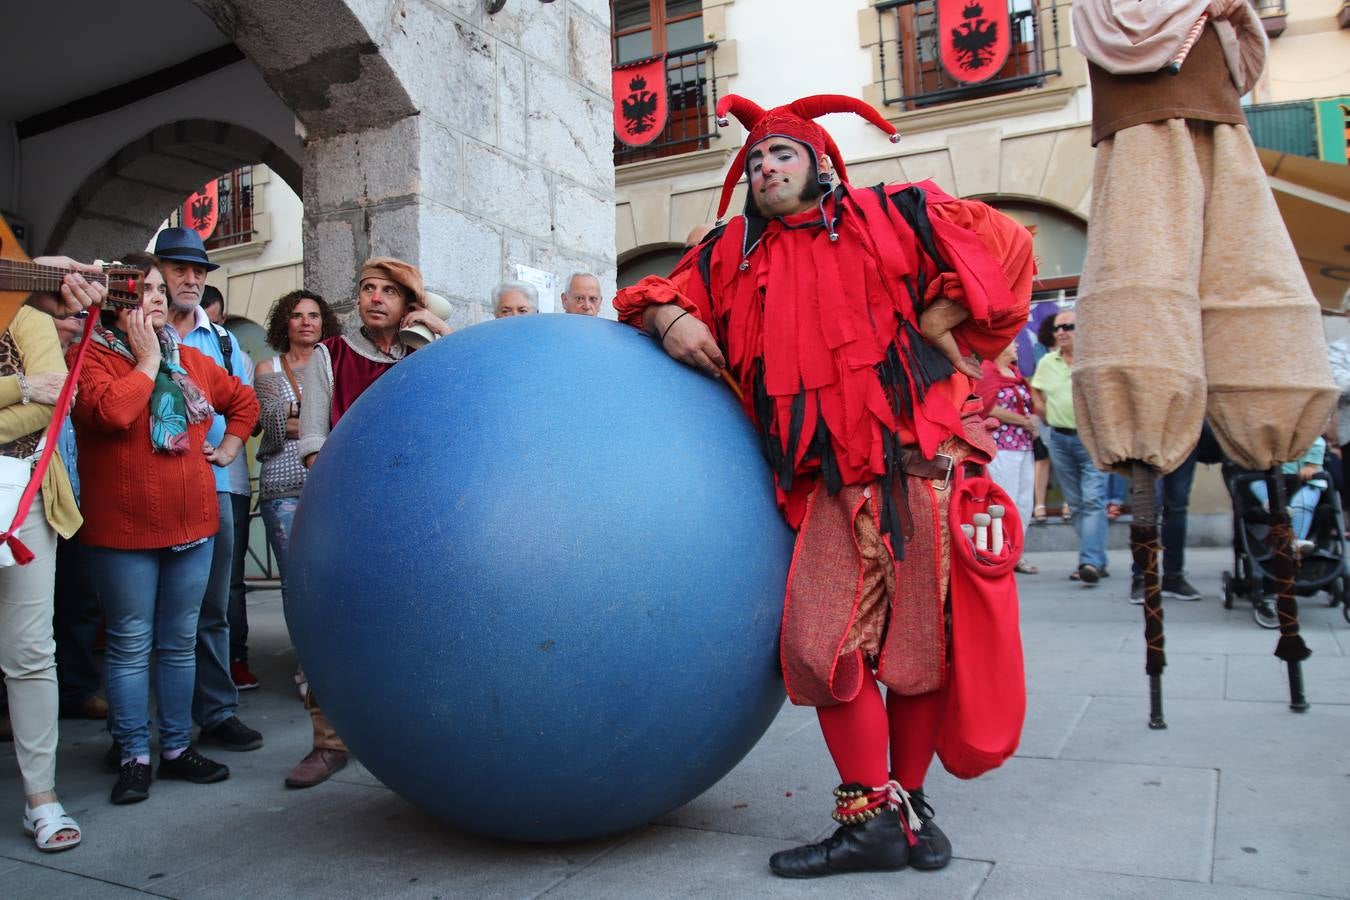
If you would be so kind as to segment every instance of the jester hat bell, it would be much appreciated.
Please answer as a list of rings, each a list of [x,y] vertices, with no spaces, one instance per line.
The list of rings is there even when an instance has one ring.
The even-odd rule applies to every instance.
[[[899,136],[894,126],[868,104],[854,97],[834,94],[814,95],[766,111],[753,102],[739,95],[729,94],[722,97],[717,106],[718,125],[725,127],[728,123],[727,114],[734,115],[747,130],[748,134],[725,178],[717,215],[719,222],[726,213],[734,189],[742,176],[748,174],[748,152],[754,145],[773,135],[783,136],[808,146],[813,152],[818,166],[821,155],[828,155],[842,183],[848,180],[842,156],[832,137],[812,119],[825,114],[852,112],[864,118],[889,135],[892,143],[899,142]]]

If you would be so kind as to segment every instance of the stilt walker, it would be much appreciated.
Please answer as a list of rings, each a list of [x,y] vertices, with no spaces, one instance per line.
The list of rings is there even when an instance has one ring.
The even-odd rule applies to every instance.
[[[1304,708],[1300,662],[1310,654],[1298,631],[1291,538],[1279,463],[1299,458],[1327,423],[1337,398],[1323,346],[1320,316],[1251,142],[1239,97],[1253,87],[1265,62],[1266,34],[1247,0],[1074,0],[1073,23],[1078,45],[1088,60],[1093,100],[1092,142],[1097,147],[1086,257],[1077,308],[1078,345],[1073,398],[1081,437],[1097,466],[1132,477],[1136,522],[1131,534],[1134,555],[1145,576],[1146,671],[1150,679],[1150,728],[1162,728],[1161,675],[1166,661],[1157,574],[1157,514],[1153,481],[1181,465],[1197,441],[1206,416],[1225,452],[1244,468],[1270,471],[1271,539],[1279,580],[1281,637],[1275,653],[1289,665],[1291,708]],[[1283,353],[1270,353],[1268,335],[1283,334]]]

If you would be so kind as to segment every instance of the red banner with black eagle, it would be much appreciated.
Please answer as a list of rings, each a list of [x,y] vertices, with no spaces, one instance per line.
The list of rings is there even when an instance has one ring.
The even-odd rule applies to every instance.
[[[195,231],[204,240],[208,239],[213,232],[218,220],[218,179],[213,179],[198,191],[188,197],[182,206],[182,225]]]
[[[1011,47],[1010,21],[1007,0],[937,0],[937,28],[939,36],[940,59],[944,69],[957,81],[967,84],[977,84],[997,76],[1004,67]]]
[[[661,55],[615,67],[612,73],[612,86],[614,105],[614,131],[617,138],[626,145],[635,147],[645,146],[657,138],[664,130],[668,116],[668,96],[665,57]]]

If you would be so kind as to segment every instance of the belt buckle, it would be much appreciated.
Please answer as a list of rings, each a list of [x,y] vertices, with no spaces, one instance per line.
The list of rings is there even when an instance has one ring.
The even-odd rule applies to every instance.
[[[954,471],[955,461],[954,457],[950,454],[938,453],[934,455],[934,460],[946,460],[946,470],[941,484],[937,490],[944,490],[948,489],[952,481]]]

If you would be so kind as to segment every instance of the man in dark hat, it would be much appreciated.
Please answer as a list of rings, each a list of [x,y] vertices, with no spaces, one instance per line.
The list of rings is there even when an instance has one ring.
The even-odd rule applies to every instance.
[[[647,329],[673,358],[736,383],[743,409],[760,435],[783,515],[797,536],[782,625],[781,660],[789,699],[815,708],[843,784],[835,792],[836,833],[824,841],[773,854],[769,868],[782,877],[811,877],[851,871],[943,868],[951,859],[951,844],[937,826],[922,787],[944,723],[948,638],[945,616],[952,548],[947,519],[953,484],[994,452],[976,402],[967,402],[980,371],[963,354],[997,355],[1026,323],[1033,270],[1030,233],[983,204],[950,198],[931,183],[853,189],[834,140],[811,119],[829,112],[855,112],[894,136],[894,128],[869,106],[845,96],[811,97],[767,111],[734,94],[719,103],[719,116],[732,111],[750,132],[724,183],[719,219],[741,177],[750,181],[744,214],[717,228],[686,254],[670,278],[649,277],[619,293],[614,304],[621,320]]]
[[[234,506],[230,491],[229,467],[243,447],[236,439],[225,434],[225,417],[217,415],[207,435],[206,445],[215,475],[220,524],[214,543],[212,565],[198,623],[196,682],[192,715],[201,728],[200,740],[229,750],[244,751],[260,748],[264,740],[260,732],[245,725],[237,716],[239,691],[232,677],[228,612],[234,540]],[[202,240],[194,229],[166,228],[157,237],[153,251],[163,276],[169,300],[169,320],[181,343],[196,348],[246,384],[252,384],[252,372],[236,339],[228,330],[211,322],[201,306],[207,273],[219,267],[210,261]]]

